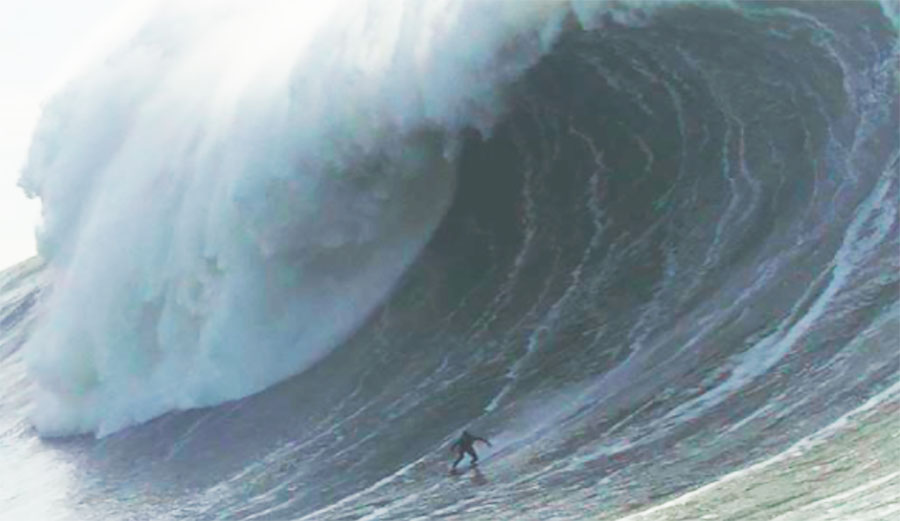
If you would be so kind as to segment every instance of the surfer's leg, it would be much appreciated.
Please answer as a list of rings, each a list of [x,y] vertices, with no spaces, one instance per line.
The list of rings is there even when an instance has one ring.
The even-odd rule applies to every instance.
[[[476,464],[478,460],[478,456],[476,452],[475,452],[473,448],[468,448],[467,451],[471,458],[471,463],[472,465]]]
[[[455,469],[460,462],[463,458],[465,454],[465,452],[459,449],[457,458],[454,462],[451,469]]]

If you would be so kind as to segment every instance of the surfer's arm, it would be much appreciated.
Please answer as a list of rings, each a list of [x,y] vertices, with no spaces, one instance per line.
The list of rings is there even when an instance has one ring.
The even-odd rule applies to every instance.
[[[479,441],[483,442],[489,446],[489,447],[493,447],[492,446],[491,442],[486,439],[478,437],[474,439],[476,440],[474,441]]]

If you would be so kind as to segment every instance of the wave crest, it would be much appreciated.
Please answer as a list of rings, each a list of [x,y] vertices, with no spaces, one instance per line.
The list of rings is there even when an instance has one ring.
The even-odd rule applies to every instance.
[[[504,7],[478,2],[437,4],[363,2],[314,10],[305,4],[232,2],[225,5],[160,6],[132,39],[75,78],[46,106],[21,184],[45,205],[39,250],[50,263],[55,283],[42,320],[26,347],[27,362],[37,384],[34,421],[45,436],[93,431],[101,436],[171,410],[209,405],[251,394],[314,363],[354,330],[383,299],[434,230],[452,195],[455,140],[460,128],[475,127],[487,132],[502,108],[499,88],[539,58],[550,44],[564,9],[562,4]]]

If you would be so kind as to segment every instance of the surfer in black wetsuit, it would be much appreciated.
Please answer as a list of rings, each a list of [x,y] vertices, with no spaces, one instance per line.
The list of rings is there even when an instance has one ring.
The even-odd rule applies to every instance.
[[[457,452],[458,456],[451,468],[451,472],[455,471],[457,466],[465,456],[465,454],[469,454],[471,461],[471,465],[476,465],[478,460],[478,456],[474,449],[474,444],[477,440],[485,443],[489,446],[492,446],[488,440],[480,437],[474,436],[466,431],[463,431],[462,435],[451,446],[451,451]]]

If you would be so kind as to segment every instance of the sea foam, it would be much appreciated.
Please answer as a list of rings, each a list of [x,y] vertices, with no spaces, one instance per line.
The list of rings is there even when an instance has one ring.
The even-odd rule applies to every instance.
[[[33,421],[44,436],[89,432],[101,436],[172,410],[206,406],[252,394],[315,363],[347,337],[386,296],[438,224],[452,196],[455,138],[465,126],[486,133],[503,109],[502,90],[549,49],[567,15],[587,24],[603,4],[553,2],[372,1],[332,3],[286,1],[168,2],[155,7],[133,36],[105,53],[65,84],[45,106],[20,184],[44,203],[38,248],[53,272],[53,291],[43,302],[43,317],[24,349],[35,387]]]

